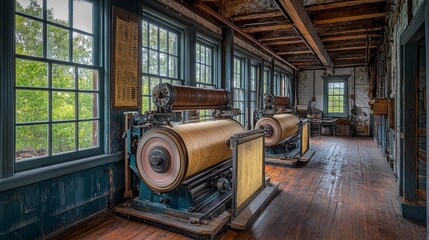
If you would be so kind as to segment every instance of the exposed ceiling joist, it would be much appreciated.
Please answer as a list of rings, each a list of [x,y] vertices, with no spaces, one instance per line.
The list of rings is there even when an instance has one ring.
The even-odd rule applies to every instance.
[[[305,8],[309,11],[315,11],[331,9],[336,8],[346,7],[355,6],[359,5],[373,3],[384,2],[387,0],[353,0],[349,1],[345,1],[328,3],[313,5],[311,5]]]
[[[266,43],[264,44],[268,46],[273,45],[289,45],[294,44],[305,43],[301,40],[291,40],[289,41],[282,41],[272,42]]]
[[[377,27],[375,28],[371,28],[367,29],[365,28],[349,30],[341,31],[333,31],[319,34],[319,36],[323,36],[340,35],[350,34],[363,33],[368,33],[378,31],[380,31],[384,29],[381,27]]]
[[[317,19],[312,22],[316,25],[328,24],[343,22],[354,21],[358,20],[369,19],[378,18],[386,16],[386,13],[384,12],[378,12],[380,13],[376,13],[364,14],[354,15],[350,16],[350,15],[345,16],[341,16],[332,18],[324,19]]]
[[[333,72],[333,63],[330,57],[316,31],[303,5],[302,1],[298,0],[278,0],[281,6],[287,13],[289,17],[294,23],[295,27],[300,33],[322,64],[327,70]]]
[[[344,41],[351,40],[355,40],[366,39],[369,37],[375,38],[379,38],[381,36],[377,34],[371,34],[369,35],[365,34],[361,34],[363,35],[359,35],[339,36],[335,36],[323,37],[320,39],[324,42]],[[276,45],[288,45],[295,44],[304,43],[301,39],[297,39],[295,40],[288,40],[274,41],[265,43],[265,45],[269,46]]]
[[[363,39],[367,39],[368,37],[377,38],[381,36],[377,34],[363,34],[361,35],[356,35],[340,36],[336,36],[322,37],[322,41],[326,42],[331,41],[339,41],[352,40]]]
[[[367,46],[357,46],[355,47],[343,47],[328,49],[329,52],[334,51],[343,51],[358,50],[367,49]],[[372,46],[369,48],[378,48],[378,46]]]
[[[366,64],[362,63],[355,63],[351,64],[345,64],[337,65],[334,67],[338,68],[341,68],[354,67],[364,66]]]
[[[345,61],[358,60],[362,60],[366,58],[366,56],[357,56],[355,57],[343,57],[333,58],[333,60],[334,62],[339,61]]]
[[[284,15],[279,11],[272,11],[270,12],[264,12],[248,14],[244,15],[240,15],[231,17],[231,20],[234,22],[238,21],[251,20],[269,18],[280,17]]]
[[[285,64],[291,68],[295,70],[297,70],[297,68],[293,65],[267,47],[261,43],[256,39],[225,18],[221,15],[206,5],[201,3],[200,3],[196,5],[199,10],[208,14],[220,21],[224,24],[230,27],[236,32],[237,32],[270,54],[281,63]]]
[[[309,50],[301,50],[297,51],[291,51],[279,52],[276,54],[281,55],[292,55],[307,54],[311,54],[313,53]]]
[[[271,41],[281,41],[294,40],[298,40],[302,39],[298,36],[288,36],[284,37],[269,37],[257,39],[262,42]]]
[[[287,30],[292,29],[292,25],[288,23],[284,23],[280,24],[265,26],[257,26],[242,28],[242,30],[248,33],[253,33],[267,31],[268,31]]]

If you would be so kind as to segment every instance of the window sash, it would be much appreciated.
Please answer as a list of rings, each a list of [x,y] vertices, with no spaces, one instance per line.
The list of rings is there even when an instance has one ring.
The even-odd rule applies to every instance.
[[[40,18],[21,12],[16,11],[14,14],[15,18],[20,17],[42,24],[42,43],[43,47],[42,54],[38,56],[34,56],[21,54],[15,54],[15,61],[33,61],[46,64],[48,70],[46,73],[47,82],[45,86],[30,86],[20,85],[15,81],[14,91],[36,91],[45,92],[48,96],[47,119],[40,121],[30,121],[18,122],[17,118],[13,124],[15,128],[29,126],[43,126],[48,128],[46,138],[48,150],[46,149],[47,155],[39,157],[26,158],[15,161],[15,172],[17,172],[87,157],[93,156],[104,152],[104,119],[104,110],[102,100],[104,97],[103,91],[104,87],[104,77],[101,64],[99,57],[100,45],[100,39],[95,27],[100,19],[97,1],[91,2],[93,10],[91,32],[78,29],[73,26],[73,7],[74,1],[69,1],[69,15],[68,19],[69,23],[67,26],[48,19],[45,7],[47,5],[42,6],[43,10],[43,14]],[[48,57],[48,27],[54,27],[68,32],[68,58],[60,60]],[[58,153],[54,153],[53,148],[53,132],[52,128],[60,124],[73,124],[75,129],[74,133],[73,146],[72,150]],[[57,92],[72,95],[74,111],[74,117],[69,119],[52,119],[53,104],[53,100],[52,94]],[[91,57],[92,61],[88,63],[81,63],[74,60],[74,51],[79,45],[73,42],[74,33],[91,38]],[[67,88],[56,88],[53,84],[53,65],[69,67],[73,69],[73,75],[74,86]],[[97,72],[96,77],[96,83],[97,89],[87,89],[79,88],[79,69],[83,69]],[[80,141],[79,131],[81,124],[91,123],[93,128],[93,135],[92,140],[95,141],[96,146],[84,147]],[[80,118],[80,98],[86,95],[93,101],[92,110],[92,117]],[[14,141],[17,141],[17,133],[16,131]],[[32,113],[23,113],[30,117]],[[15,101],[19,100],[15,97]]]

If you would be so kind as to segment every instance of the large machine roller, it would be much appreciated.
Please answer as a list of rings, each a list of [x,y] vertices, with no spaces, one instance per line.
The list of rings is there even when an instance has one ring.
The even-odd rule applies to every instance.
[[[231,152],[227,146],[227,142],[232,135],[237,133],[244,132],[244,128],[239,123],[234,120],[228,119],[207,122],[179,125],[172,127],[166,127],[152,128],[143,136],[139,142],[137,150],[136,165],[141,178],[154,192],[167,192],[174,189],[183,182],[183,180],[223,161],[231,158]]]
[[[172,85],[167,83],[157,84],[153,90],[153,94],[152,98],[155,105],[162,107],[170,106],[172,111],[179,111],[197,109],[217,109],[230,104],[232,99],[231,100],[231,95],[228,91],[220,89],[208,89],[193,87],[176,85]]]
[[[293,136],[297,135],[299,129],[298,125],[299,119],[295,116],[291,114],[283,114],[263,117],[256,123],[255,128],[257,129],[263,127],[265,134],[265,147],[272,147],[277,145],[283,141]]]

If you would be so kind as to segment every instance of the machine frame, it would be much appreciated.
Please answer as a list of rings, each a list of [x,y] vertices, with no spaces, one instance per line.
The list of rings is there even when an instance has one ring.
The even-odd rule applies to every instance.
[[[301,118],[298,123],[299,131],[273,147],[265,147],[266,156],[264,161],[268,164],[278,165],[295,167],[305,165],[309,162],[315,151],[310,148],[310,124],[309,120],[305,118]],[[275,101],[277,97],[267,93],[264,97],[264,109],[254,110],[254,126],[258,120],[263,117],[271,117],[275,115],[292,113],[293,112],[291,108],[284,108],[277,106]],[[306,144],[307,148],[304,151],[302,142],[303,138],[307,140]],[[304,134],[303,128],[308,126],[306,138],[302,135]],[[294,147],[290,146],[297,145]]]

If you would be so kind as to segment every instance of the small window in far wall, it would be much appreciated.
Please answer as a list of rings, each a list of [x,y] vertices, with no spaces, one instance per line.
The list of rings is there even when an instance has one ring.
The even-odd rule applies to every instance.
[[[339,79],[325,79],[325,87],[324,112],[326,116],[337,117],[347,117],[348,115],[347,83],[346,79]]]

